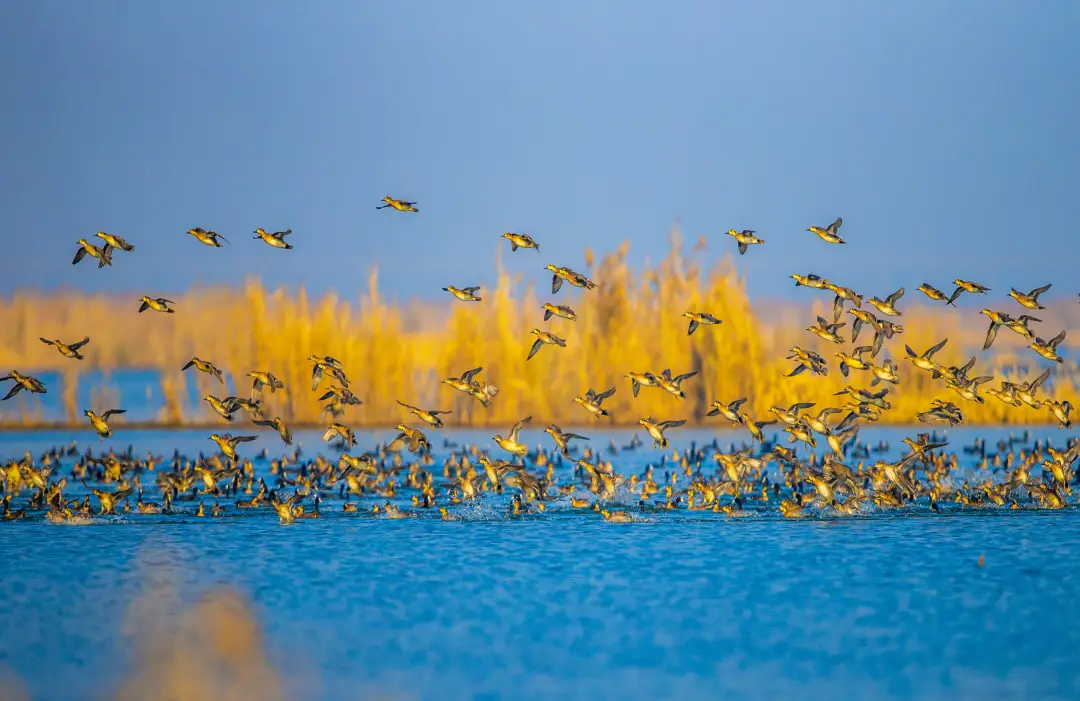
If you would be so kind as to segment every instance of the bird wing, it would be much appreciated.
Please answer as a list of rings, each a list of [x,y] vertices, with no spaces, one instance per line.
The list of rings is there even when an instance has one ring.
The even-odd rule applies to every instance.
[[[530,422],[532,417],[531,416],[527,416],[515,424],[512,428],[509,437],[510,440],[514,442],[518,442],[519,434],[522,428]]]
[[[616,387],[611,387],[610,389],[602,393],[595,396],[595,401],[599,402],[612,396],[616,392]]]
[[[104,412],[101,416],[101,420],[106,420],[112,415],[121,414],[126,413],[126,410],[118,409],[111,409]]]
[[[1047,291],[1051,288],[1052,284],[1051,283],[1044,286],[1036,288],[1029,292],[1028,296],[1035,297]]]
[[[397,399],[397,403],[407,409],[413,412],[417,412],[422,411],[416,407],[407,404]]]
[[[182,371],[186,370],[191,367],[195,365],[195,358],[192,358],[192,359],[182,367]]]
[[[983,346],[983,350],[989,349],[992,345],[996,337],[1000,325],[993,321],[991,321]]]
[[[700,326],[698,321],[692,319],[689,323],[687,334],[688,336],[693,334],[696,329]]]
[[[69,347],[73,350],[78,350],[90,342],[90,337],[87,336],[82,340],[76,343],[71,344]]]
[[[698,370],[695,370],[676,376],[673,381],[678,382],[691,378],[697,374],[698,374]]]
[[[934,354],[941,350],[948,342],[948,338],[946,337],[926,351],[925,356],[926,358],[930,358]]]
[[[748,247],[746,243],[739,242],[737,247],[740,254],[741,255],[745,254],[745,251],[746,253]]]
[[[553,275],[552,282],[552,293],[554,294],[558,292],[562,285],[563,281],[561,277],[557,275]]]
[[[905,288],[902,287],[887,297],[883,300],[890,305],[893,305],[902,298],[905,293]]]
[[[472,286],[468,287],[462,288],[462,292],[463,291],[474,296],[481,288],[480,286]]]
[[[533,344],[529,353],[527,357],[527,360],[531,359],[538,351],[543,345],[543,341],[538,338]]]
[[[465,382],[471,382],[473,378],[480,372],[482,371],[483,367],[477,367],[466,371],[466,372],[461,375],[460,379]]]
[[[86,255],[86,249],[80,246],[73,259],[72,263],[73,265],[79,263]]]
[[[686,420],[671,420],[667,421],[664,421],[659,424],[659,427],[664,430],[681,426],[686,423]]]
[[[39,340],[44,343],[51,346],[56,344],[56,341],[53,340],[49,340],[39,336]],[[73,349],[76,346],[72,346]]]

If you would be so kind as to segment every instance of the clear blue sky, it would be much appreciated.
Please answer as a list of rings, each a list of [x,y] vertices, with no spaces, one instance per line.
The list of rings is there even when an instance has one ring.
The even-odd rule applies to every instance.
[[[791,272],[818,272],[871,295],[928,280],[944,288],[958,275],[1003,290],[1057,281],[1056,294],[1075,293],[1080,246],[1080,3],[1063,0],[870,2],[457,2],[204,2],[13,0],[0,5],[0,79],[3,91],[0,208],[5,218],[0,295],[24,287],[167,294],[198,284],[239,283],[247,274],[353,297],[376,262],[387,293],[402,297],[439,295],[442,285],[488,282],[501,232],[528,231],[541,242],[542,255],[519,251],[507,263],[540,281],[546,262],[581,267],[584,244],[605,252],[628,238],[636,262],[666,254],[668,230],[678,217],[690,244],[702,233],[714,240],[709,258],[734,250],[727,228],[755,228],[768,242],[739,260],[752,294],[773,297],[792,292]],[[118,233],[136,244],[136,255],[116,254],[112,270],[69,264],[79,238],[100,230]],[[250,237],[254,227],[294,228],[294,251],[274,250]],[[846,247],[826,245],[804,229],[843,216]],[[204,247],[183,232],[194,225],[218,230],[233,243],[220,250]],[[419,201],[419,215],[374,210],[386,194]]]

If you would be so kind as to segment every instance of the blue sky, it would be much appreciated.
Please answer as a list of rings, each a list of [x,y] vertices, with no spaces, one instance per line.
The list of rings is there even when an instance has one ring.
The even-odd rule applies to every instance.
[[[957,275],[1003,291],[1057,281],[1054,294],[1074,294],[1080,213],[1080,41],[1080,4],[1063,0],[1034,2],[604,2],[183,2],[20,0],[0,5],[3,157],[0,161],[0,207],[6,217],[0,295],[26,287],[167,295],[197,284],[239,283],[247,276],[354,297],[376,263],[386,292],[403,298],[441,296],[440,286],[489,282],[502,231],[528,231],[541,242],[542,256],[525,250],[504,259],[511,269],[542,282],[546,262],[582,268],[585,244],[604,252],[629,239],[634,262],[665,256],[670,226],[678,219],[690,244],[702,233],[713,240],[708,259],[735,252],[727,228],[755,228],[768,243],[737,259],[753,296],[791,295],[791,272],[817,272],[872,295],[929,281],[945,289]],[[118,233],[136,244],[136,254],[117,254],[112,270],[69,264],[79,238],[100,230]],[[294,228],[294,251],[278,251],[250,238],[254,227]],[[847,247],[829,246],[804,230],[842,214]],[[193,225],[216,229],[233,243],[220,250],[202,246],[184,232]],[[419,215],[374,210],[386,194],[419,201]]]

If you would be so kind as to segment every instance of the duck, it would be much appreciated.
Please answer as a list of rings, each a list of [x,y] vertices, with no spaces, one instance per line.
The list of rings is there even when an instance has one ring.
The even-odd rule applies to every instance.
[[[917,287],[918,291],[923,292],[926,297],[933,301],[947,301],[947,296],[941,291],[928,283],[924,283]]]
[[[110,409],[99,415],[90,410],[84,410],[84,414],[89,420],[92,426],[102,440],[111,437],[112,433],[111,429],[107,422],[110,416],[126,413],[126,410],[118,409]]]
[[[673,377],[669,369],[664,369],[658,379],[658,387],[679,399],[685,398],[685,393],[681,387],[682,383],[686,380],[692,378],[698,374],[698,370],[693,370]]]
[[[527,454],[528,450],[527,446],[519,441],[520,432],[531,420],[532,416],[527,416],[515,424],[506,438],[498,434],[492,436],[500,448],[518,457],[523,457]]]
[[[707,412],[707,416],[714,416],[721,415],[734,425],[745,424],[745,415],[739,412],[742,405],[747,401],[747,397],[742,397],[726,404],[720,400],[714,400],[710,405],[712,408]]]
[[[357,443],[354,432],[351,428],[339,422],[334,422],[327,428],[322,437],[322,442],[329,442],[335,437],[339,437],[343,445],[348,446],[353,446]]]
[[[130,487],[120,488],[114,491],[110,492],[93,488],[83,482],[83,485],[99,500],[99,515],[116,515],[115,506],[125,499],[134,492],[134,488]]]
[[[574,398],[575,402],[581,405],[584,409],[597,418],[608,416],[608,412],[602,408],[601,404],[606,399],[612,396],[616,390],[615,386],[601,393],[597,393],[590,388],[583,396],[578,396]]]
[[[845,378],[849,376],[850,370],[868,370],[871,366],[870,362],[864,360],[863,355],[868,352],[872,352],[871,346],[859,346],[854,349],[850,355],[843,352],[838,352],[835,354],[839,361],[839,366],[841,373]]]
[[[197,357],[192,357],[183,367],[181,372],[185,371],[193,366],[199,371],[215,377],[220,383],[224,384],[224,380],[222,372],[211,362],[202,360]]]
[[[447,507],[439,507],[438,511],[439,511],[441,520],[446,521],[460,521],[461,517],[457,515],[449,514]]]
[[[1028,309],[1038,310],[1045,309],[1038,300],[1039,296],[1047,291],[1052,287],[1052,283],[1034,289],[1027,293],[1022,293],[1012,287],[1009,296]]]
[[[990,289],[978,283],[970,281],[965,281],[958,278],[953,282],[957,287],[947,300],[947,305],[954,305],[955,302],[964,291],[972,294],[986,294]]]
[[[555,316],[572,321],[576,321],[577,316],[573,309],[565,305],[555,305],[551,303],[546,303],[541,307],[544,311],[544,321],[548,321],[553,316]]]
[[[845,342],[838,334],[839,330],[846,325],[846,322],[836,322],[830,323],[822,317],[818,316],[816,326],[812,325],[806,329],[822,339],[841,346]]]
[[[539,252],[539,245],[527,234],[523,234],[507,232],[501,236],[510,241],[512,252],[517,250],[518,248],[533,249]]]
[[[601,510],[600,512],[605,521],[611,523],[630,523],[634,520],[626,511],[620,511],[610,512],[607,510]]]
[[[135,247],[126,241],[126,240],[119,236],[98,231],[95,235],[102,239],[110,248],[115,249],[122,250],[126,252],[133,252]]]
[[[791,354],[785,357],[788,360],[794,360],[798,362],[795,368],[790,372],[786,374],[786,377],[794,377],[809,369],[812,373],[824,376],[828,376],[828,367],[825,361],[819,354],[812,350],[804,349],[797,345],[791,348]]]
[[[687,336],[692,335],[700,325],[719,325],[723,322],[711,314],[703,312],[689,312],[683,312],[682,316],[690,320],[688,327]]]
[[[90,243],[85,239],[78,239],[80,246],[73,258],[72,265],[78,264],[86,255],[98,259],[98,268],[112,265],[112,260],[111,253],[113,249],[110,245],[106,244],[100,248]]]
[[[220,399],[210,393],[202,399],[210,404],[211,408],[219,415],[229,421],[233,419],[232,414],[236,411],[237,407],[235,404],[235,397],[228,397],[224,399]]]
[[[1051,400],[1047,400],[1043,403],[1050,411],[1055,418],[1059,423],[1059,428],[1071,428],[1071,423],[1070,414],[1073,407],[1068,400],[1059,401]]]
[[[531,359],[539,350],[545,344],[563,347],[567,346],[565,340],[551,333],[534,328],[529,332],[537,337],[533,344],[527,357],[527,360]]]
[[[817,275],[812,273],[805,275],[794,273],[792,277],[795,281],[795,287],[803,286],[814,289],[825,289],[829,285],[829,281]]]
[[[221,247],[221,241],[228,242],[226,238],[214,231],[209,231],[199,227],[189,228],[187,233],[195,237],[200,242],[208,246],[215,247]]]
[[[453,413],[449,410],[424,410],[397,400],[398,404],[405,408],[425,422],[434,428],[442,428],[444,424],[440,416],[446,414]]]
[[[764,240],[756,237],[756,231],[750,230],[745,230],[738,232],[733,229],[729,229],[726,233],[734,238],[737,242],[740,255],[746,254],[749,245],[756,245],[765,244]]]
[[[641,386],[652,387],[659,387],[659,378],[651,372],[638,373],[633,371],[626,373],[625,377],[631,379],[632,389],[632,393],[634,397],[638,397]]]
[[[253,424],[269,428],[272,428],[278,432],[279,436],[287,446],[292,445],[293,437],[291,432],[280,417],[276,417],[272,420],[260,419],[253,420]]]
[[[567,267],[555,266],[549,263],[544,269],[553,272],[552,285],[552,294],[556,294],[559,290],[564,280],[574,286],[585,289],[595,289],[597,285],[582,274],[578,273]]]
[[[901,287],[883,300],[874,297],[868,300],[868,303],[876,308],[881,313],[887,316],[899,317],[903,314],[895,308],[895,304],[902,298],[905,292],[904,287]]]
[[[1066,331],[1062,330],[1058,335],[1048,341],[1036,336],[1035,340],[1028,346],[1041,356],[1049,360],[1059,363],[1063,363],[1063,358],[1056,352],[1056,348],[1066,338]]]
[[[905,344],[905,352],[907,357],[912,363],[916,367],[923,370],[934,373],[938,372],[939,364],[932,360],[933,355],[940,351],[949,342],[947,337],[929,348],[923,354],[918,354]]]
[[[79,353],[80,349],[90,342],[90,337],[86,336],[83,340],[69,344],[65,344],[58,340],[52,340],[41,337],[38,339],[43,343],[55,347],[61,355],[72,359],[83,360],[84,356]]]
[[[273,247],[287,250],[291,250],[294,247],[285,241],[285,237],[292,234],[292,229],[270,233],[261,228],[257,228],[253,233],[255,233],[254,239],[261,239],[269,245]]]
[[[802,422],[802,418],[799,414],[800,411],[814,407],[816,403],[810,402],[799,402],[792,404],[787,410],[776,406],[770,407],[769,411],[777,417],[782,422],[790,426],[795,426]]]
[[[847,243],[838,236],[838,231],[843,223],[842,218],[838,217],[833,223],[824,228],[816,226],[810,226],[807,230],[815,234],[824,241],[828,243],[839,244]]]
[[[257,440],[258,436],[247,435],[233,436],[229,433],[221,434],[214,433],[208,438],[216,443],[223,454],[234,461],[237,460],[236,448],[239,444]]]
[[[254,392],[261,392],[264,387],[268,387],[271,395],[278,389],[284,389],[285,384],[269,371],[251,371],[247,376],[253,378],[252,388]]]
[[[479,302],[482,298],[475,294],[481,289],[480,286],[475,286],[462,288],[458,288],[453,286],[449,286],[442,288],[445,291],[449,292],[456,298],[462,301]]]
[[[385,196],[381,199],[385,204],[375,207],[378,209],[392,208],[397,211],[406,212],[417,212],[419,211],[415,206],[418,202],[393,199],[389,196]]]
[[[141,304],[138,311],[141,313],[149,309],[160,312],[172,314],[176,311],[167,305],[176,304],[170,300],[163,298],[151,298],[147,296],[140,297]]]
[[[549,434],[564,457],[569,457],[569,444],[570,440],[591,440],[587,437],[579,434],[567,432],[563,432],[558,425],[552,424],[545,428],[545,432]]]
[[[682,419],[678,420],[658,421],[651,417],[646,417],[639,420],[640,423],[654,440],[654,448],[667,448],[668,442],[664,431],[684,425],[687,421]]]

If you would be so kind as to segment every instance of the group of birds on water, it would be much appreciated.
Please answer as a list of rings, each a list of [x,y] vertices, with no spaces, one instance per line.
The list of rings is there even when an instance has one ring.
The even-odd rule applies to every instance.
[[[757,421],[743,408],[748,398],[713,401],[707,414],[748,430],[749,442],[722,450],[718,443],[669,452],[638,474],[620,475],[610,459],[620,451],[613,440],[606,451],[573,445],[590,438],[549,424],[545,429],[554,447],[530,449],[520,435],[533,417],[521,418],[505,436],[492,436],[501,454],[443,441],[449,453],[439,460],[425,431],[443,428],[446,411],[397,402],[426,426],[423,430],[401,422],[396,437],[368,452],[355,452],[356,435],[342,420],[348,406],[360,404],[341,362],[331,356],[311,355],[313,392],[330,379],[320,399],[331,421],[322,438],[340,451],[338,459],[303,459],[299,447],[280,459],[271,459],[265,448],[255,460],[238,456],[239,445],[259,439],[257,435],[211,434],[219,452],[208,456],[136,457],[134,451],[80,454],[73,445],[7,462],[0,474],[4,519],[19,519],[35,512],[54,522],[84,522],[95,514],[88,495],[98,499],[97,516],[126,512],[206,514],[206,499],[212,500],[211,517],[233,513],[219,503],[228,498],[236,509],[272,508],[282,523],[320,516],[323,498],[339,498],[345,513],[365,512],[401,519],[435,507],[446,521],[462,518],[449,508],[474,503],[488,494],[510,493],[509,513],[518,516],[567,508],[598,511],[606,521],[629,522],[650,511],[709,510],[737,517],[763,512],[775,501],[783,517],[864,514],[871,508],[940,510],[951,501],[965,507],[1064,508],[1070,504],[1080,441],[1070,441],[1062,450],[1026,435],[1001,441],[993,453],[981,441],[963,451],[978,456],[975,465],[962,467],[958,454],[943,451],[949,442],[934,431],[903,440],[910,450],[894,461],[865,462],[888,446],[870,447],[856,440],[862,422],[875,422],[891,407],[887,394],[900,380],[896,361],[877,359],[886,341],[903,333],[898,305],[906,290],[864,300],[862,295],[816,274],[793,274],[796,285],[834,294],[832,320],[820,316],[807,330],[824,341],[843,347],[844,313],[852,315],[850,343],[857,343],[863,327],[874,333],[868,344],[835,353],[841,373],[865,372],[869,388],[846,387],[836,394],[847,401],[823,408],[807,401],[769,409],[772,418]],[[230,423],[243,410],[257,426],[273,429],[287,447],[293,444],[293,434],[281,418],[265,416],[262,396],[285,388],[271,371],[253,370],[251,398],[208,395],[204,398],[214,412]],[[994,377],[974,374],[975,356],[962,366],[946,366],[933,358],[948,343],[945,338],[920,354],[904,345],[907,360],[968,402],[985,403],[979,389]],[[1045,408],[1062,427],[1071,427],[1071,403],[1036,396],[1050,374],[1049,368],[1031,380],[986,388],[984,393],[1012,407]],[[1038,356],[1059,363],[1064,331],[1046,341],[1031,329],[1036,316],[983,309],[990,322],[983,348],[989,350],[1002,326],[1024,337]],[[625,373],[635,398],[644,386],[684,399],[683,383],[698,375],[697,369],[676,375],[668,370]],[[441,382],[488,407],[499,391],[476,367]],[[99,231],[100,247],[80,238],[73,265],[89,256],[111,267],[113,250],[133,252],[135,247],[119,236]],[[788,358],[796,363],[788,376],[829,373],[828,361],[817,352],[794,345]],[[914,418],[924,423],[962,424],[963,412],[955,402],[937,399]],[[962,293],[987,295],[989,287],[958,278],[950,296],[926,283],[917,288],[931,300],[953,305]],[[553,296],[566,284],[588,291],[598,284],[568,267],[548,265]],[[657,449],[669,449],[667,432],[685,424],[686,419],[659,420],[650,416],[639,420]],[[590,390],[573,399],[593,418],[609,416],[603,404],[617,388]],[[0,381],[14,381],[5,401],[21,392],[46,393],[45,384],[31,375],[13,371]],[[109,419],[123,409],[83,412],[101,440],[112,436]],[[1044,310],[1038,298],[1052,287],[1048,284],[1025,293],[1012,288],[1009,296],[1026,310]],[[721,326],[723,320],[701,310],[684,312],[690,337],[702,326]],[[566,348],[566,339],[535,327],[529,360],[546,345]],[[73,343],[40,338],[66,357],[81,361],[89,338]],[[259,227],[253,238],[288,251],[291,229],[270,233]],[[754,230],[732,231],[740,254],[765,243]],[[544,303],[544,321],[578,319],[570,305]],[[827,226],[807,228],[828,244],[846,244],[839,236],[842,218]],[[211,362],[194,356],[181,370],[195,369],[225,383],[224,373]],[[442,288],[462,302],[482,302],[480,285]],[[171,300],[143,295],[139,311],[175,312]],[[220,247],[226,239],[216,232],[193,228],[187,232],[206,246]],[[506,232],[512,251],[540,248],[529,234]],[[416,202],[385,197],[378,208],[417,213]],[[765,436],[762,429],[779,423],[788,435],[787,446]],[[151,474],[162,501],[143,501],[145,483]],[[88,489],[81,499],[63,494],[70,478]],[[13,499],[28,489],[31,497],[22,509],[13,509]],[[366,496],[376,500],[367,510],[357,503]],[[637,436],[622,451],[643,447]],[[413,510],[394,503],[409,497]],[[829,449],[817,454],[819,436]],[[807,447],[806,457],[796,455],[800,443]],[[134,511],[128,497],[137,494]]]

